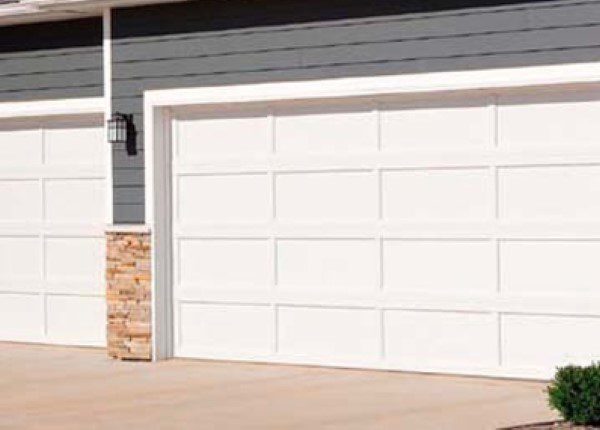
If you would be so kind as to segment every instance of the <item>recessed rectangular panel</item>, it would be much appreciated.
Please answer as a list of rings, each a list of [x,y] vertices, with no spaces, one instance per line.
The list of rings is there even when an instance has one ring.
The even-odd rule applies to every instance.
[[[85,224],[104,222],[106,208],[105,199],[105,184],[103,180],[89,179],[74,179],[72,180],[49,180],[45,182],[45,188],[46,220],[53,222],[68,222]]]
[[[272,309],[268,306],[202,304],[184,303],[180,305],[179,336],[179,351],[184,355],[188,353],[196,356],[204,354],[218,354],[225,358],[237,358],[236,354],[254,354],[265,355],[269,353],[273,344],[274,321]]]
[[[418,311],[386,311],[385,316],[385,349],[387,359],[408,366],[413,366],[421,368],[428,366],[450,367],[457,366],[472,368],[490,367],[498,364],[496,317],[492,314]]]
[[[538,294],[549,293],[579,294],[584,293],[597,294],[600,283],[600,265],[598,259],[600,252],[600,242],[596,241],[506,241],[501,243],[501,278],[503,291],[514,293],[534,293]]]
[[[374,220],[377,216],[377,192],[375,176],[370,172],[364,172],[325,172],[313,173],[305,172],[301,173],[279,174],[276,178],[276,211],[278,219],[288,221],[332,221],[336,222]]]
[[[106,154],[106,149],[105,132],[103,127],[95,126],[72,126],[70,127],[49,127],[44,130],[44,155],[46,164],[96,164],[101,165],[105,164]]]
[[[597,220],[600,215],[600,199],[597,198],[600,193],[600,166],[548,166],[544,167],[500,168],[500,214],[503,218],[514,219],[553,219],[576,220]]]
[[[42,164],[42,133],[41,129],[0,129],[0,166],[29,166]]]
[[[491,117],[485,100],[464,101],[451,102],[424,102],[406,105],[391,106],[381,111],[381,136],[383,149],[391,151],[407,149],[430,149],[434,148],[445,149],[484,147],[490,144],[492,127]]]
[[[238,157],[244,155],[265,155],[271,152],[272,144],[272,133],[270,121],[266,113],[235,113],[209,116],[196,119],[182,119],[177,121],[177,149],[180,162],[185,163],[203,162],[206,158],[217,157]]]
[[[384,261],[383,269],[385,290],[389,291],[408,292],[414,291],[450,295],[457,292],[470,291],[477,293],[487,293],[494,290],[496,283],[495,252],[493,242],[489,241],[429,240],[385,240],[383,249]]]
[[[181,283],[208,289],[221,289],[242,288],[261,289],[268,288],[272,279],[273,265],[270,261],[269,240],[253,239],[205,239],[189,240],[185,239],[180,241],[179,250],[179,271]]]
[[[500,145],[508,148],[549,147],[556,145],[564,145],[573,148],[583,145],[598,145],[598,135],[600,135],[600,122],[596,121],[600,114],[600,101],[597,93],[561,94],[551,94],[527,96],[506,96],[499,99],[498,113],[499,123],[499,135]]]
[[[44,327],[42,298],[38,295],[0,294],[0,340],[5,341],[37,342],[41,341],[44,333]]]
[[[305,307],[280,307],[279,312],[279,320],[278,340],[279,350],[282,354],[298,356],[304,358],[326,358],[334,360],[343,360],[352,359],[369,361],[377,358],[379,350],[380,328],[379,319],[376,311],[359,309],[312,308]]]
[[[179,221],[183,223],[230,222],[264,222],[271,218],[272,208],[270,201],[270,183],[268,174],[237,174],[235,175],[214,175],[180,176],[178,189]]]
[[[48,337],[51,341],[63,344],[76,345],[103,346],[106,344],[106,297],[51,296],[47,296],[47,321]]]
[[[304,153],[334,152],[338,154],[350,152],[370,151],[377,150],[377,118],[373,111],[367,109],[331,107],[313,108],[305,107],[278,113],[276,120],[276,147],[278,152],[299,154]]]
[[[400,170],[396,171],[387,171],[383,173],[383,210],[384,218],[390,220],[417,220],[440,219],[457,220],[461,219],[470,220],[489,219],[493,212],[493,188],[488,169],[467,169]]]
[[[600,359],[600,318],[563,316],[542,316],[506,315],[502,317],[503,347],[503,361],[506,366],[544,369],[553,370],[558,366],[570,364],[588,365]]]
[[[0,202],[3,202],[0,206],[0,222],[4,221],[15,222],[40,221],[41,216],[41,196],[39,180],[0,180]]]
[[[83,290],[92,293],[102,293],[101,287],[103,283],[104,273],[105,245],[104,240],[96,238],[54,237],[48,237],[45,242],[46,256],[46,278],[50,281],[58,282],[63,281],[79,282]]]
[[[0,237],[0,281],[19,280],[41,280],[41,246],[38,237]]]
[[[375,240],[279,240],[277,244],[278,284],[281,288],[291,288],[326,294],[334,292],[341,294],[348,292],[372,292],[376,286],[377,262],[377,249]]]

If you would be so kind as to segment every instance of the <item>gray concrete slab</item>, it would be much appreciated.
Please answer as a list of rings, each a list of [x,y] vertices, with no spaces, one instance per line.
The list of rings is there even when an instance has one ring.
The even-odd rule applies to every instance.
[[[543,383],[384,372],[221,362],[175,360],[152,364],[113,361],[107,358],[103,350],[8,344],[0,344],[0,429],[221,429],[477,429],[493,429],[505,426],[551,420],[557,417],[547,409]]]

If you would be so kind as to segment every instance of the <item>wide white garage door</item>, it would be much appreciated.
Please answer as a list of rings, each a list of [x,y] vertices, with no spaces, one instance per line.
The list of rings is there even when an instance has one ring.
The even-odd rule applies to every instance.
[[[105,254],[103,232],[106,209],[106,147],[101,117],[74,117],[0,122],[0,340],[99,346],[105,345],[106,320],[103,280]]]
[[[569,362],[584,363],[600,358],[600,197],[600,94],[539,91],[530,93],[462,94],[407,100],[388,98],[326,102],[274,104],[263,106],[175,110],[173,122],[173,206],[175,351],[177,356],[522,376],[548,376],[556,365]]]

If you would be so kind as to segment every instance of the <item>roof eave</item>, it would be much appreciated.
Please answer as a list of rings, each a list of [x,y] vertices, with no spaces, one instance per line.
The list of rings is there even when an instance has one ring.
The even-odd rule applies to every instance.
[[[141,5],[161,3],[169,3],[183,0],[22,0],[17,4],[0,5],[0,26],[56,20],[71,19],[80,17],[95,16],[101,15],[103,9],[107,8],[137,6]]]

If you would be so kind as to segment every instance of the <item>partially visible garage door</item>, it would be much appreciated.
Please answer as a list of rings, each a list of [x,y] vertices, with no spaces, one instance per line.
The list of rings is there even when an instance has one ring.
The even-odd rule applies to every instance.
[[[0,121],[0,340],[99,346],[105,345],[106,318],[103,282],[105,246],[103,237],[106,209],[106,154],[101,117],[80,116],[18,121]]]
[[[388,98],[335,102],[274,104],[244,108],[178,109],[173,120],[173,183],[175,350],[177,356],[268,361],[498,375],[549,376],[556,365],[569,362],[584,363],[600,358],[600,263],[600,93],[538,91],[533,93],[467,94],[408,100]]]

